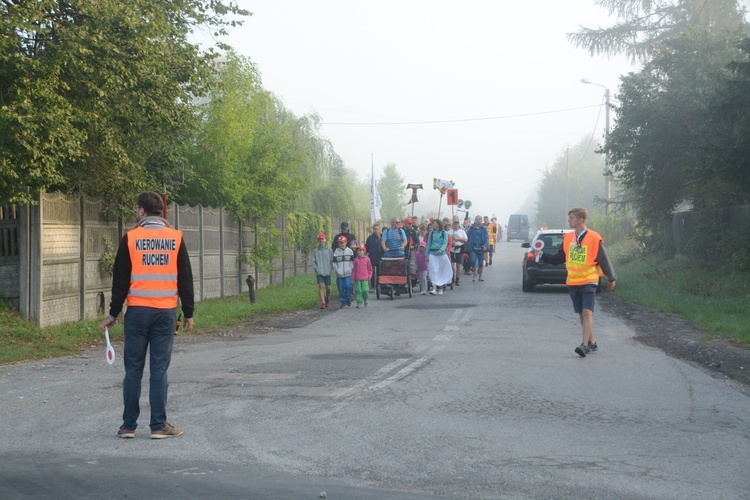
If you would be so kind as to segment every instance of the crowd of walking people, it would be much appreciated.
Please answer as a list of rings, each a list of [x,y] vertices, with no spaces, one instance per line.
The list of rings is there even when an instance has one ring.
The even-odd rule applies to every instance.
[[[341,223],[340,231],[328,246],[325,233],[318,234],[318,247],[313,251],[312,264],[317,278],[321,309],[330,307],[331,280],[334,273],[339,294],[339,308],[348,307],[355,301],[357,307],[368,305],[368,296],[378,288],[378,273],[382,259],[405,259],[409,278],[422,295],[442,295],[448,287],[460,286],[462,276],[471,276],[473,282],[484,282],[483,273],[485,266],[491,265],[496,243],[502,238],[502,228],[494,218],[478,215],[473,220],[467,217],[462,223],[458,217],[431,218],[421,223],[418,217],[391,218],[387,228],[383,229],[380,223],[373,224],[371,233],[363,244],[359,243],[346,222]]]

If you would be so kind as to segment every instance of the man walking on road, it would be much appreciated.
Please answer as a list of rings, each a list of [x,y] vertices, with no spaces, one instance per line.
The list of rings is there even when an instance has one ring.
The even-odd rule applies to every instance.
[[[473,274],[472,281],[476,281],[477,273],[480,281],[484,281],[482,276],[484,264],[484,252],[488,249],[489,241],[488,235],[486,229],[482,223],[482,216],[477,215],[474,223],[467,232],[468,241],[467,244],[470,254],[471,264]]]
[[[124,318],[124,357],[125,377],[123,381],[123,398],[124,402],[123,423],[116,435],[123,438],[134,438],[140,411],[141,384],[147,351],[150,352],[150,379],[149,390],[151,439],[179,437],[184,433],[167,422],[166,411],[168,380],[167,372],[169,368],[176,329],[176,312],[179,298],[182,302],[186,331],[193,328],[194,299],[193,278],[189,256],[180,231],[172,229],[168,221],[162,218],[163,204],[161,196],[154,192],[145,192],[139,195],[135,209],[138,220],[135,228],[129,231],[121,240],[114,263],[112,293],[109,315],[99,324],[102,333],[113,325],[126,302],[128,307]]]
[[[370,282],[370,293],[374,291],[377,284],[377,275],[379,272],[379,266],[382,252],[381,243],[381,233],[379,224],[375,223],[372,228],[372,234],[369,235],[365,243],[366,251],[369,258],[373,269],[373,273]]]
[[[556,265],[565,262],[567,271],[567,283],[575,311],[579,316],[582,329],[582,344],[575,348],[575,352],[582,357],[599,350],[593,334],[593,316],[596,292],[599,281],[598,266],[602,269],[608,280],[607,290],[611,291],[615,289],[616,274],[607,253],[600,235],[586,227],[587,212],[585,208],[573,208],[568,213],[568,225],[575,231],[564,234],[562,248],[555,254],[544,254],[543,250],[534,250],[535,255],[545,262]]]

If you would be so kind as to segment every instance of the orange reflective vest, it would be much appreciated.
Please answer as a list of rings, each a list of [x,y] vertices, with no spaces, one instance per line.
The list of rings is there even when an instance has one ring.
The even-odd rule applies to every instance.
[[[588,228],[583,239],[579,244],[576,237],[575,231],[567,232],[563,238],[563,247],[566,253],[566,263],[567,275],[566,284],[569,286],[575,286],[589,284],[598,284],[599,280],[599,274],[597,262],[599,249],[602,239],[600,235]]]
[[[489,228],[489,242],[491,246],[494,246],[496,239],[497,241],[498,228],[498,224],[496,223],[490,223]]]
[[[142,306],[160,309],[169,309],[176,308],[178,303],[178,295],[177,280],[178,274],[177,259],[182,237],[181,231],[169,228],[147,229],[140,226],[128,232],[128,246],[132,267],[129,291],[127,297],[127,306]]]

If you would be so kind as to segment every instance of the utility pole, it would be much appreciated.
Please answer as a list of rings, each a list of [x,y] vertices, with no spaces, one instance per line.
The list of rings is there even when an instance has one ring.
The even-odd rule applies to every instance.
[[[601,84],[593,82],[583,78],[580,83],[595,85],[604,88],[605,92],[605,141],[609,140],[610,130],[610,89]],[[605,214],[609,215],[610,208],[611,192],[609,161],[609,154],[605,149],[605,166],[604,170],[605,186]]]

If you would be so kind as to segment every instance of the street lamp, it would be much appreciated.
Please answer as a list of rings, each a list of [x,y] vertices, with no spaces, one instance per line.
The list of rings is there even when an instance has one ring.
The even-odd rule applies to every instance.
[[[593,85],[601,87],[605,89],[605,140],[609,140],[610,128],[610,90],[604,85],[590,81],[586,78],[582,78],[580,83]],[[611,194],[611,190],[609,172],[609,156],[605,149],[605,213],[609,214],[609,206]]]

